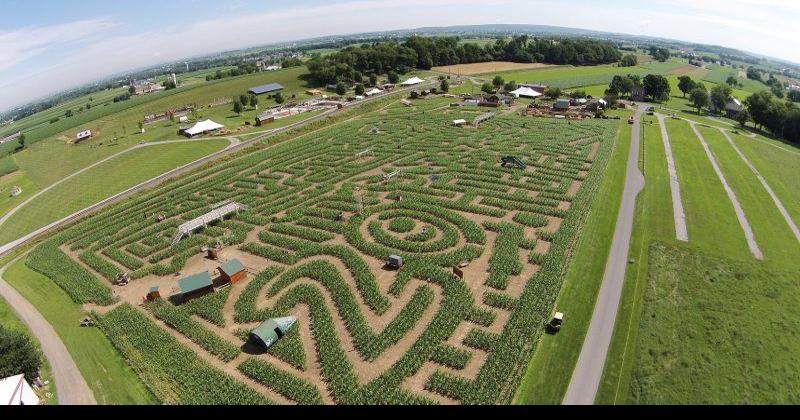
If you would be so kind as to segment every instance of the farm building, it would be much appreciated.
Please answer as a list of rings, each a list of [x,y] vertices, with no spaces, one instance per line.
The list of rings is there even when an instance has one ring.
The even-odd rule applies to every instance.
[[[158,299],[162,296],[160,296],[159,287],[157,286],[152,286],[149,290],[145,298],[148,301],[153,301]]]
[[[218,268],[221,276],[221,280],[225,283],[229,283],[233,284],[245,278],[247,274],[245,267],[243,263],[237,259],[233,258],[228,261]]]
[[[1,139],[0,140],[0,144],[2,144],[13,141],[17,139],[21,136],[21,131],[17,131],[19,132],[10,135]]]
[[[520,97],[535,98],[543,95],[542,93],[537,91],[532,88],[528,87],[520,87],[515,90],[510,92],[510,94],[516,97]]]
[[[726,116],[729,118],[733,118],[740,112],[744,109],[744,108],[740,100],[734,97],[726,104],[725,109]]]
[[[4,379],[0,379],[0,404],[7,405],[38,405],[40,401],[33,389],[25,379],[24,374],[19,374]]]
[[[406,86],[410,86],[419,84],[423,82],[424,82],[424,80],[419,78],[420,77],[413,76],[415,77],[410,78],[405,81],[401,83],[401,85]]]
[[[92,137],[92,133],[91,130],[83,130],[85,131],[78,132],[75,137],[75,142],[79,142],[81,141]]]
[[[139,81],[135,80],[130,84],[134,89],[134,94],[138,95],[161,91],[165,90],[165,87],[155,83],[145,80],[141,80]]]
[[[256,95],[260,95],[262,94],[278,92],[283,90],[285,88],[281,84],[277,83],[269,83],[261,86],[253,87],[248,90],[248,93]]]
[[[266,349],[267,349],[285,335],[288,330],[296,323],[297,319],[292,316],[287,317],[273,318],[265,321],[253,330],[249,335],[250,341]]]
[[[213,281],[211,276],[207,271],[194,274],[181,279],[178,282],[180,293],[183,300],[187,300],[205,295],[205,294],[213,292]]]
[[[14,197],[19,196],[22,192],[22,188],[19,186],[12,186],[12,188],[10,190],[10,196]]]
[[[275,118],[273,114],[271,113],[265,113],[257,116],[255,120],[255,125],[257,126],[261,126],[269,123],[274,122]]]
[[[181,129],[181,133],[188,137],[193,137],[197,135],[205,134],[217,131],[226,127],[213,121],[209,119],[202,121],[198,122],[192,126],[187,128]]]
[[[517,85],[521,88],[529,88],[541,94],[543,94],[545,90],[546,90],[548,86],[547,85],[539,84],[535,84],[527,83],[528,82],[521,84]]]
[[[570,99],[566,98],[560,98],[555,101],[555,102],[553,106],[554,109],[559,110],[565,110],[569,109],[570,103]]]
[[[465,125],[466,125],[467,121],[464,119],[457,119],[452,121],[453,126],[457,126],[459,127]]]

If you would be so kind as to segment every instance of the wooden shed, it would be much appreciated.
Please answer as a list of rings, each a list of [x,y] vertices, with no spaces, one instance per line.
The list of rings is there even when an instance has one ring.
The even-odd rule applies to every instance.
[[[225,283],[229,283],[233,284],[237,282],[246,278],[247,273],[244,264],[236,258],[231,259],[218,268],[220,272],[221,280]]]

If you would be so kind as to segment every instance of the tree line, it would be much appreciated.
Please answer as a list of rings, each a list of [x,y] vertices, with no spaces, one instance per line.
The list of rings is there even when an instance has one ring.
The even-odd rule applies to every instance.
[[[584,39],[548,39],[531,37],[523,35],[508,40],[500,39],[482,46],[474,43],[460,43],[458,37],[428,37],[412,36],[401,43],[392,41],[348,47],[338,52],[324,56],[314,55],[307,64],[309,71],[308,79],[318,84],[335,84],[339,82],[355,82],[356,74],[383,74],[391,71],[405,73],[414,68],[426,70],[436,66],[496,61],[508,61],[526,63],[538,62],[562,65],[592,65],[613,63],[621,60],[622,55],[613,44],[603,41]]]

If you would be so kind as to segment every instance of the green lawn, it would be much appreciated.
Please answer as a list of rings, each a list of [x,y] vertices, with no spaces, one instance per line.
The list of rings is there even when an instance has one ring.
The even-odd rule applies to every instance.
[[[10,209],[22,202],[28,197],[35,193],[37,189],[31,180],[23,172],[16,172],[0,180],[0,215],[4,214]],[[22,193],[15,197],[11,196],[10,191],[14,186],[18,186],[22,188]]]
[[[579,239],[556,306],[559,311],[566,312],[565,327],[556,335],[543,335],[536,352],[530,362],[515,399],[517,404],[559,404],[566,390],[591,319],[595,299],[600,287],[614,231],[623,188],[631,137],[631,126],[626,123],[630,112],[618,113],[622,117],[617,141],[602,184],[595,199],[593,209],[587,219]]]
[[[599,85],[603,84],[607,85],[615,75],[632,74],[644,75],[652,71],[640,66],[630,67],[598,66],[577,67],[571,66],[560,66],[555,68],[547,68],[528,70],[520,70],[492,73],[501,75],[507,81],[515,81],[518,83],[542,83],[556,87],[564,88]]]
[[[701,248],[715,250],[719,255],[743,259],[752,257],[750,253],[741,227],[735,214],[733,207],[700,142],[687,122],[678,120],[667,120],[667,127],[674,154],[686,216],[687,229],[690,243]]]
[[[0,243],[6,243],[103,199],[172,169],[200,158],[225,147],[230,142],[220,139],[207,141],[157,145],[137,149],[99,165],[70,179],[39,196],[9,218],[2,226],[0,233]]]
[[[93,390],[95,398],[100,404],[152,404],[156,402],[151,393],[127,365],[100,329],[80,327],[78,322],[86,315],[81,307],[73,302],[64,291],[49,279],[27,268],[21,259],[8,268],[4,276],[6,280],[42,314],[59,334],[89,386]]]
[[[698,128],[708,143],[718,162],[729,184],[738,198],[754,233],[756,241],[764,254],[765,262],[771,266],[788,269],[797,266],[797,258],[800,254],[800,245],[764,187],[719,130],[703,127]]]
[[[28,335],[36,347],[40,348],[38,341],[31,333],[28,327],[22,322],[14,311],[2,297],[0,297],[0,326],[10,330],[20,331]],[[42,353],[41,359],[42,363],[41,370],[42,379],[51,382],[37,394],[44,403],[49,405],[58,403],[56,385],[54,381],[51,369],[48,361]],[[45,394],[47,391],[52,395],[48,399]]]

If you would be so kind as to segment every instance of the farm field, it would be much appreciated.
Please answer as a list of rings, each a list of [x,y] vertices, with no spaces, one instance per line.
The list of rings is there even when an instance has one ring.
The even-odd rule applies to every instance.
[[[637,74],[642,75],[652,72],[648,69],[640,66],[629,67],[599,66],[576,67],[572,66],[561,66],[554,68],[546,68],[534,70],[526,70],[499,72],[495,73],[500,75],[507,81],[515,81],[518,83],[542,83],[550,86],[563,88],[580,87],[604,84],[607,86],[612,79],[614,75],[623,74]]]
[[[79,210],[163,173],[222,149],[230,143],[224,138],[204,141],[181,142],[174,144],[161,144],[136,149],[103,163],[69,179],[39,196],[16,212],[1,225],[0,234],[0,243],[10,242],[28,233]]]
[[[783,282],[798,275],[796,262],[800,252],[800,245],[761,183],[717,128],[698,126],[727,181],[740,203],[764,256],[764,261],[757,261],[749,251],[732,206],[688,122],[667,119],[667,126],[675,159],[689,233],[689,242],[676,241],[665,155],[657,124],[644,124],[644,151],[642,162],[646,179],[645,189],[639,197],[630,257],[634,263],[629,270],[611,349],[596,402],[606,404],[657,403],[769,403],[798,401],[792,385],[796,379],[790,371],[779,367],[791,362],[785,357],[796,344],[787,336],[774,341],[770,328],[760,325],[766,312],[779,311],[783,330],[794,328],[788,325],[800,322],[798,315],[783,310],[796,295],[796,285]],[[773,140],[728,133],[761,173],[786,207],[798,191],[797,186],[782,180],[792,167],[800,164],[800,156]],[[763,370],[764,360],[775,357],[775,363]]]
[[[486,62],[434,67],[431,70],[439,72],[461,75],[474,75],[507,71],[513,71],[537,69],[551,68],[559,66],[540,63],[521,63],[496,61]]]
[[[374,111],[302,134],[293,140],[241,154],[116,205],[53,236],[29,253],[24,266],[47,276],[78,304],[95,311],[102,330],[159,401],[171,403],[484,403],[511,402],[553,308],[598,189],[614,188],[603,182],[621,122],[617,120],[559,121],[499,112],[476,128],[451,127],[453,118],[475,119],[480,112],[449,109],[449,98],[420,100],[410,108],[393,101]],[[221,260],[238,259],[247,266],[248,279],[180,306],[169,299],[140,306],[145,291],[157,285],[166,299],[174,292],[177,271],[184,275],[214,269],[218,263],[205,259],[198,248],[219,241],[225,245],[220,251]],[[236,200],[248,209],[170,246],[177,225],[208,211],[210,205],[226,200]],[[294,329],[265,353],[239,338],[263,320],[288,314],[299,318]],[[526,161],[527,169],[502,168],[497,160],[508,153]],[[389,254],[404,256],[405,264],[395,272],[382,265]],[[133,279],[127,287],[110,286],[123,270]],[[463,263],[463,278],[453,274],[452,267]],[[141,215],[166,214],[163,222]],[[398,173],[385,182],[383,175]]]

